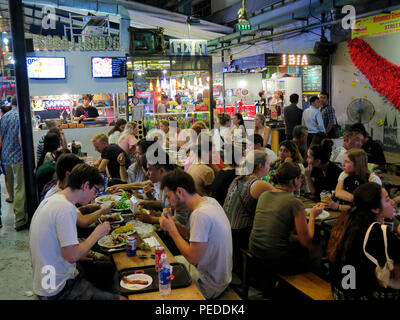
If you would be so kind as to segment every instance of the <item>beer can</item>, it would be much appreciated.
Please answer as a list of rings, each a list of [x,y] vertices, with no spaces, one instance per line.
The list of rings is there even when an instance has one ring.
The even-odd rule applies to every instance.
[[[134,236],[128,236],[127,240],[126,241],[126,248],[127,256],[131,257],[136,255],[136,237]]]
[[[161,256],[165,251],[163,247],[159,246],[158,245],[155,249],[155,268],[156,272],[158,272],[160,268],[160,262],[162,262],[161,260]]]

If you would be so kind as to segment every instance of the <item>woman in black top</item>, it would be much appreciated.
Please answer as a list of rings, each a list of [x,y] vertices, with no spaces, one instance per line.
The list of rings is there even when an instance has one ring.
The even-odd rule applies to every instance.
[[[92,107],[91,103],[93,99],[93,95],[88,94],[84,94],[83,96],[82,94],[83,103],[81,106],[77,107],[75,112],[74,119],[75,120],[80,120],[78,121],[85,120],[92,120],[96,119],[99,115],[97,110],[93,105]]]
[[[305,178],[311,194],[316,201],[320,201],[320,193],[323,191],[333,191],[336,187],[338,178],[342,171],[338,166],[329,160],[332,152],[333,141],[329,139],[324,139],[320,145],[313,145],[308,149],[307,160],[308,165],[305,171]]]
[[[219,170],[215,177],[211,187],[211,197],[215,198],[222,207],[223,207],[230,185],[234,179],[238,176],[236,169],[238,165],[235,160],[235,156],[232,156],[232,164],[225,164],[223,169]]]
[[[331,283],[334,299],[350,300],[400,299],[400,290],[382,287],[377,280],[375,273],[376,266],[364,253],[363,245],[367,230],[373,225],[366,244],[365,251],[377,260],[382,268],[386,262],[385,248],[381,226],[385,218],[392,218],[394,211],[394,202],[390,199],[386,190],[376,183],[368,182],[357,188],[354,192],[354,201],[355,207],[347,214],[342,214],[332,230],[328,245],[328,258],[331,265]],[[389,257],[394,260],[395,268],[400,267],[400,241],[391,230],[387,227],[387,248]],[[397,272],[392,277],[399,277]]]

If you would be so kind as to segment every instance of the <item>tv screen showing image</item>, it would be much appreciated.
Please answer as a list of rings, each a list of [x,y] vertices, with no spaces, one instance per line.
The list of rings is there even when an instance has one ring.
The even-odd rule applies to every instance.
[[[92,57],[92,78],[119,78],[126,77],[126,57]]]
[[[27,57],[26,60],[27,64],[27,68],[28,78],[33,79],[66,79],[66,72],[65,57]]]

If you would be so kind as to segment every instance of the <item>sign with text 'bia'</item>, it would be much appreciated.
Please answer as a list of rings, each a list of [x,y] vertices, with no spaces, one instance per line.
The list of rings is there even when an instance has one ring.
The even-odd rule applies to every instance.
[[[207,55],[207,41],[205,40],[182,39],[171,39],[170,41],[169,39],[170,51],[170,55],[175,55],[196,56],[203,56]]]

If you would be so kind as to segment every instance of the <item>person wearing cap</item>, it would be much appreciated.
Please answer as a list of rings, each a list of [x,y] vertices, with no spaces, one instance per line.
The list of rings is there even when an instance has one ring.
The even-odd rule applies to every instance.
[[[82,96],[83,102],[83,104],[77,107],[75,111],[74,120],[79,120],[77,121],[86,120],[95,120],[99,115],[98,110],[91,103],[93,99],[93,95],[89,94],[83,94]]]

